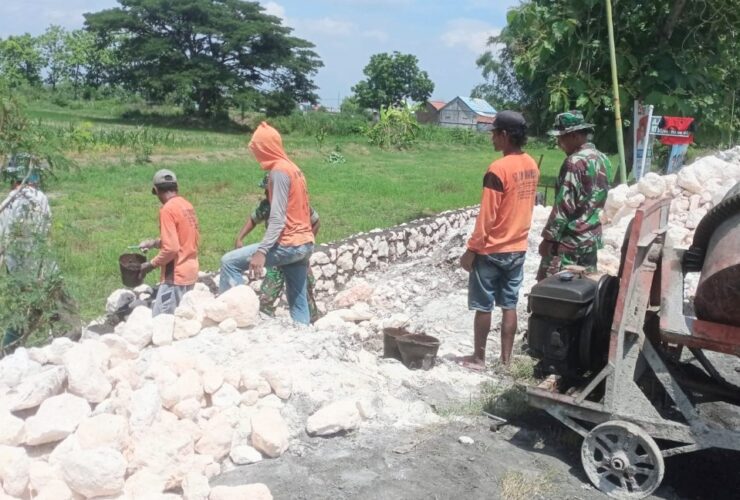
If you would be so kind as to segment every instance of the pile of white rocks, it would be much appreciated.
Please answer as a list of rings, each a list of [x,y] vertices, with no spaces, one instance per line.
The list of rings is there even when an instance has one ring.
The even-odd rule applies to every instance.
[[[740,146],[732,149],[698,159],[675,174],[661,176],[654,173],[648,173],[638,182],[630,186],[622,184],[610,189],[602,216],[605,249],[599,254],[599,265],[603,271],[616,274],[619,264],[619,257],[625,231],[637,208],[646,200],[666,198],[671,199],[668,232],[676,247],[687,248],[691,244],[696,227],[711,208],[720,202],[730,188],[740,181]]]
[[[470,397],[483,378],[445,365],[423,375],[408,370],[397,361],[379,359],[377,347],[383,327],[407,324],[410,318],[395,312],[391,300],[398,291],[382,289],[359,280],[334,298],[333,311],[313,327],[299,327],[284,321],[259,316],[257,295],[247,286],[239,286],[216,298],[202,285],[185,295],[175,314],[152,317],[150,309],[140,305],[111,333],[99,335],[87,330],[79,343],[60,337],[44,348],[20,348],[0,361],[0,499],[70,499],[93,498],[120,499],[271,499],[269,489],[261,484],[234,487],[210,486],[209,480],[224,470],[282,456],[291,446],[301,454],[301,440],[309,436],[329,436],[368,427],[424,425],[440,421],[433,408],[414,397],[414,386],[445,382],[459,385],[459,397]]]

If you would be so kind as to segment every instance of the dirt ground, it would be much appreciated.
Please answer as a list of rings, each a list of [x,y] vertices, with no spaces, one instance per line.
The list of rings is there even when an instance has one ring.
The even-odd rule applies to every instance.
[[[357,433],[329,438],[311,438],[303,435],[300,448],[292,449],[281,458],[235,469],[218,477],[214,483],[229,485],[259,482],[267,484],[275,499],[487,499],[528,500],[537,498],[582,500],[608,498],[590,485],[580,465],[580,439],[545,415],[534,412],[526,418],[527,426],[508,425],[496,432],[489,430],[489,419],[482,417],[410,431],[395,430],[380,434]],[[666,459],[666,477],[652,499],[722,499],[739,498],[740,476],[736,473],[740,464],[740,455],[710,450]],[[470,436],[475,444],[465,445],[458,442],[459,436]]]

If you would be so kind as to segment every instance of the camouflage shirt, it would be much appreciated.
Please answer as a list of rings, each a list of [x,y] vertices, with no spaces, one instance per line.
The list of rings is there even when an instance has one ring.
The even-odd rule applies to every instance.
[[[572,251],[592,251],[603,246],[601,238],[602,230],[599,215],[605,203],[611,175],[611,164],[607,156],[597,150],[593,144],[586,143],[564,161],[560,171],[556,187],[556,197],[552,211],[542,235],[544,239],[556,242]]]
[[[261,200],[250,216],[252,221],[255,226],[263,222],[267,225],[270,214],[270,203],[266,198]],[[318,213],[310,206],[310,217],[311,225],[314,225],[319,219]]]

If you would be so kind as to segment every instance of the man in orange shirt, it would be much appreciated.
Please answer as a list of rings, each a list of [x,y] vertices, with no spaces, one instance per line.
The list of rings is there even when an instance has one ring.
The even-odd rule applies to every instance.
[[[496,115],[492,130],[492,140],[495,150],[503,152],[503,157],[493,162],[489,167],[483,179],[483,190],[479,214],[466,251],[461,258],[461,266],[469,273],[468,308],[476,311],[474,326],[474,354],[459,359],[462,365],[472,369],[481,370],[485,368],[485,348],[491,324],[491,312],[494,306],[502,308],[501,343],[501,363],[509,365],[517,324],[516,309],[520,287],[523,279],[523,268],[528,236],[539,177],[539,172],[536,162],[520,148],[526,143],[526,122],[521,114],[513,111],[502,111]]]
[[[221,293],[244,282],[242,275],[248,268],[252,278],[260,277],[265,266],[280,268],[285,278],[286,292],[291,316],[294,321],[305,324],[310,324],[310,314],[307,296],[307,283],[308,261],[313,250],[314,238],[311,221],[307,185],[301,169],[290,160],[284,150],[280,133],[263,121],[255,131],[248,147],[262,168],[269,172],[267,191],[270,210],[267,228],[261,242],[233,250],[224,255],[221,260],[220,285]]]
[[[173,172],[163,169],[154,174],[152,193],[158,197],[162,205],[159,212],[160,238],[140,242],[139,249],[160,248],[158,253],[152,260],[142,264],[140,274],[142,278],[156,267],[161,268],[161,280],[152,309],[153,316],[160,314],[173,314],[183,295],[193,288],[198,276],[199,266],[198,258],[199,226],[193,206],[184,198],[178,194],[177,178]]]

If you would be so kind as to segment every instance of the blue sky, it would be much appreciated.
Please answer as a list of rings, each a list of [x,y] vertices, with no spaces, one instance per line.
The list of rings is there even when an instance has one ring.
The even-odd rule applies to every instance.
[[[433,98],[448,100],[458,95],[466,95],[483,79],[475,65],[476,57],[484,51],[488,37],[505,26],[506,12],[510,7],[519,4],[518,0],[261,0],[269,13],[280,16],[285,24],[295,29],[296,35],[313,42],[324,64],[315,79],[322,102],[329,106],[337,106],[337,100],[350,95],[352,86],[363,78],[362,70],[373,53],[397,51],[417,55],[422,69],[426,70],[435,84]],[[116,6],[116,0],[0,0],[0,37],[27,32],[37,36],[50,24],[58,24],[70,29],[79,28],[83,23],[82,14]]]

